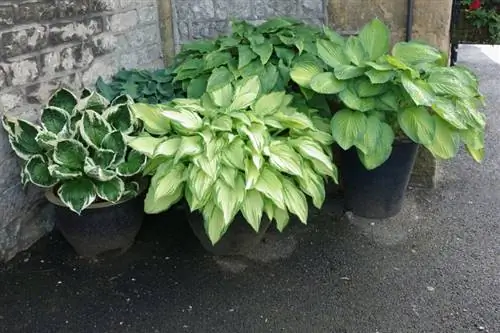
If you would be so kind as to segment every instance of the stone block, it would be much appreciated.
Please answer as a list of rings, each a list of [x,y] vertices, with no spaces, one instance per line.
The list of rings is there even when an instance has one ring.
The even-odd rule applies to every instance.
[[[92,18],[84,21],[50,25],[49,30],[49,37],[51,45],[59,44],[71,41],[71,42],[78,41],[86,40],[91,36],[99,34],[103,31],[103,21],[99,18]]]
[[[139,52],[138,65],[142,65],[150,63],[162,57],[161,50],[161,45],[157,44],[156,45],[152,45],[142,48]]]
[[[5,6],[1,5],[0,8],[0,28],[2,28],[13,25],[14,23],[14,10],[13,6],[9,5]]]
[[[15,6],[15,22],[18,24],[34,23],[38,23],[41,21],[48,21],[53,19],[58,16],[59,9],[56,1],[38,1],[36,2],[22,3]]]
[[[113,56],[103,56],[105,57],[100,57],[98,61],[93,62],[89,68],[85,69],[81,72],[82,74],[82,79],[81,79],[83,87],[93,87],[98,77],[101,76],[106,80],[110,78],[119,67]],[[131,54],[136,54],[135,52]]]
[[[325,16],[324,9],[324,4],[323,0],[302,0],[300,5],[299,12],[300,12],[302,17],[315,18],[322,18]]]
[[[214,0],[215,18],[219,20],[229,19],[236,18],[247,19],[251,19],[255,18],[253,12],[253,3],[247,0],[243,1],[239,0]]]
[[[135,29],[125,34],[128,44],[133,48],[138,48],[145,45],[149,45],[155,43],[160,45],[160,39],[158,25],[156,24],[152,24],[141,28]]]
[[[40,50],[48,44],[48,27],[41,25],[36,25],[20,30],[6,32],[1,35],[3,42],[3,52],[7,58],[20,55],[34,51]]]
[[[127,12],[115,14],[110,17],[110,29],[114,32],[123,32],[128,30],[132,28],[138,24],[138,15],[136,10],[132,10]]]
[[[280,16],[289,16],[293,17],[297,16],[297,0],[255,0],[255,12],[256,18],[265,19],[269,17]]]
[[[93,13],[100,13],[107,10],[108,8],[109,1],[95,0],[59,0],[58,3],[58,17],[63,19],[77,17],[81,17]]]
[[[95,57],[101,56],[109,53],[113,51],[117,48],[118,38],[114,35],[110,33],[104,33],[97,36],[91,39],[93,40],[87,44],[92,48],[92,51]]]
[[[183,20],[188,19],[192,20],[213,19],[215,16],[215,11],[214,4],[213,0],[176,0],[173,4],[178,20]]]
[[[0,64],[0,90],[1,90],[9,85],[9,83],[8,79],[9,79],[7,74],[4,70]]]
[[[178,38],[180,41],[184,41],[190,39],[189,30],[189,23],[185,21],[178,21],[177,28]]]
[[[147,6],[149,7],[139,8],[138,10],[139,20],[141,24],[148,23],[157,22],[158,20],[158,7],[156,6]]]
[[[17,89],[9,89],[11,90],[3,91],[0,95],[0,112],[10,112],[21,107],[25,104],[24,95],[24,91]]]
[[[46,76],[52,76],[56,74],[58,72],[62,70],[61,61],[61,55],[59,50],[55,50],[57,51],[53,51],[46,53],[45,53],[40,56],[41,62],[41,75]]]
[[[212,38],[218,35],[222,34],[226,34],[229,30],[229,23],[226,21],[217,21],[213,22],[193,22],[191,26],[191,38],[194,39]]]
[[[21,85],[25,84],[29,82],[33,82],[39,77],[39,73],[36,59],[37,58],[34,57],[26,59],[10,63],[8,66],[10,74],[12,78],[12,85],[16,86],[17,85]]]
[[[91,64],[94,59],[94,56],[92,52],[92,48],[88,45],[84,44],[80,44],[75,46],[65,48],[61,52],[61,66],[63,70],[69,70],[81,68],[84,68]]]

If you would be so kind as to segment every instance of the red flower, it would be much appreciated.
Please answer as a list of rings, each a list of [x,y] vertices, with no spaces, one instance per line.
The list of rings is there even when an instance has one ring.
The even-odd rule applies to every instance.
[[[481,1],[479,0],[473,0],[469,7],[469,10],[476,10],[480,8],[481,6]]]

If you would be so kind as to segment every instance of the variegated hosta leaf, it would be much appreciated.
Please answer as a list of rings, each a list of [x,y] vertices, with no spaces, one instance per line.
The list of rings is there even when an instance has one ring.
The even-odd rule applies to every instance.
[[[2,118],[2,125],[5,131],[10,135],[15,136],[17,123],[17,119],[10,117],[6,116],[8,115],[3,115]]]
[[[82,137],[88,145],[94,148],[100,148],[103,140],[107,134],[113,131],[111,126],[101,115],[96,112],[91,110],[87,110],[83,115],[82,119],[79,123],[79,130]]]
[[[57,135],[64,130],[67,130],[67,125],[69,125],[70,119],[68,112],[63,109],[55,107],[48,107],[43,110],[41,116],[41,123],[44,129]]]
[[[244,109],[251,105],[255,101],[258,96],[260,92],[260,81],[258,76],[253,76],[251,77],[240,81],[236,83],[235,88],[234,98],[229,108],[231,110],[239,110]]]
[[[260,192],[268,198],[279,208],[284,209],[285,207],[283,191],[283,187],[281,182],[276,173],[270,167],[264,166],[260,173],[259,179],[257,181],[254,188]]]
[[[214,246],[221,238],[227,229],[227,225],[225,224],[222,210],[218,207],[212,202],[210,202],[203,208],[204,226],[205,230],[209,238]]]
[[[302,223],[307,224],[308,214],[308,206],[306,197],[302,191],[298,189],[294,182],[285,177],[282,177],[283,191],[285,203],[288,211],[294,214],[299,218]]]
[[[131,150],[128,154],[126,161],[119,165],[117,169],[118,175],[125,177],[130,177],[135,175],[141,172],[144,168],[147,162],[147,157],[137,151]]]
[[[133,104],[130,107],[136,118],[140,119],[143,122],[145,130],[149,133],[155,135],[163,135],[169,133],[171,129],[170,120],[162,115],[160,107],[141,103]]]
[[[280,141],[276,141],[270,144],[268,151],[269,161],[271,165],[279,171],[298,176],[302,175],[301,167],[302,161],[301,157],[292,147],[285,143]]]
[[[284,91],[282,92],[273,92],[260,97],[254,105],[253,108],[254,111],[261,116],[269,115],[274,113],[281,108],[284,103],[285,93]]]
[[[107,121],[113,128],[118,130],[124,134],[129,134],[134,130],[134,126],[135,120],[132,113],[129,108],[129,105],[125,104],[120,104],[109,108],[103,113],[103,116]]]
[[[71,169],[65,166],[56,164],[53,164],[48,167],[49,172],[52,177],[62,181],[62,180],[66,180],[76,178],[82,176],[82,172],[77,170]]]
[[[172,160],[168,157],[161,156],[159,157],[149,159],[143,171],[143,175],[154,175],[159,167],[164,164],[167,163],[172,163]]]
[[[224,108],[229,106],[232,102],[233,98],[233,88],[232,83],[228,82],[226,85],[220,88],[209,93],[211,99],[216,106]]]
[[[39,128],[33,124],[27,121],[20,119],[10,119],[6,121],[5,128],[9,129],[14,128],[14,135],[9,134],[9,141],[13,150],[21,159],[28,160],[31,156],[43,153],[43,148],[37,143],[36,138],[39,132]]]
[[[212,189],[215,179],[206,174],[202,169],[196,166],[192,166],[188,174],[188,187],[195,200],[190,204],[191,211],[193,211],[199,208],[204,204],[210,193]]]
[[[218,207],[222,210],[223,214],[224,222],[228,226],[234,218],[238,211],[243,200],[245,192],[245,189],[243,177],[240,174],[235,181],[235,186],[233,187],[230,186],[225,182],[221,180],[216,181],[213,187],[212,197]]]
[[[184,184],[183,182],[179,184],[175,187],[173,191],[170,195],[166,195],[158,198],[155,194],[157,193],[156,181],[153,181],[156,175],[153,178],[144,202],[144,209],[146,213],[151,214],[157,214],[167,210],[173,205],[179,201],[183,197],[184,189]]]
[[[115,154],[115,158],[113,162],[116,165],[121,163],[124,161],[127,147],[123,134],[117,130],[106,134],[101,143],[101,148],[108,150],[112,150]]]
[[[94,91],[90,95],[86,97],[81,99],[76,106],[75,109],[80,111],[87,110],[92,110],[96,112],[100,113],[107,108],[110,103],[111,102],[98,93]]]
[[[193,156],[199,154],[203,151],[203,145],[202,138],[198,136],[184,136],[182,138],[175,156],[174,159],[174,164],[184,157],[189,156]]]
[[[191,132],[198,131],[202,128],[203,122],[200,116],[194,112],[184,109],[170,109],[165,106],[162,106],[161,113],[164,117],[168,119],[172,122],[180,126],[184,129]]]
[[[30,182],[37,186],[44,188],[48,188],[53,186],[57,184],[58,180],[51,176],[48,167],[48,162],[40,155],[33,155],[27,162],[24,169],[25,175]]]
[[[272,201],[264,197],[263,196],[264,206],[264,211],[268,218],[268,219],[272,221],[274,218],[274,212],[276,207],[275,206],[272,202]]]
[[[37,135],[35,139],[38,144],[42,147],[47,150],[54,149],[56,145],[58,140],[58,136],[55,134],[51,132],[45,130],[41,130]]]
[[[276,220],[276,224],[277,228],[280,232],[282,232],[289,222],[289,215],[286,209],[281,209],[275,206],[274,211],[274,219]]]
[[[304,114],[298,112],[294,112],[289,114],[286,114],[282,112],[277,113],[272,116],[287,128],[300,130],[309,129],[313,129],[314,125],[309,117]]]
[[[179,186],[180,186],[185,182],[186,178],[185,172],[185,168],[184,164],[177,164],[172,167],[166,170],[162,168],[162,170],[158,170],[156,175],[152,180],[152,186],[155,190],[152,197],[156,200],[160,200],[160,198],[168,196],[173,195]]]
[[[140,184],[134,181],[130,181],[126,183],[125,182],[125,187],[122,199],[127,199],[136,197],[138,195],[140,186],[138,185]]]
[[[48,106],[52,107],[59,108],[66,111],[70,115],[74,113],[74,109],[78,102],[78,98],[69,90],[63,88],[56,91],[49,99]]]
[[[97,149],[92,152],[91,157],[97,165],[98,165],[105,169],[111,167],[114,163],[117,158],[117,155],[113,150],[109,149]]]
[[[110,180],[106,181],[94,181],[95,187],[96,192],[99,197],[105,201],[114,203],[119,201],[122,197],[125,191],[125,185],[122,179],[118,177],[115,177]]]
[[[149,157],[155,157],[155,152],[157,148],[161,143],[165,141],[165,138],[156,138],[148,135],[147,136],[131,137],[127,141],[128,146],[137,151]]]
[[[81,170],[84,165],[86,159],[88,155],[88,151],[83,145],[82,143],[73,139],[66,139],[58,142],[54,150],[53,157],[54,162],[60,165],[67,167],[71,169]]]
[[[257,233],[259,231],[263,213],[264,211],[264,199],[261,194],[261,193],[255,190],[248,190],[245,194],[243,201],[241,205],[241,211],[243,215],[246,220]]]
[[[111,105],[113,106],[121,104],[130,104],[134,103],[133,99],[128,95],[120,95],[116,97],[111,101]]]
[[[112,170],[106,169],[103,168],[95,163],[90,157],[86,157],[85,160],[84,169],[84,173],[89,177],[95,180],[102,181],[108,181],[116,177],[116,172]]]
[[[320,209],[324,202],[326,196],[323,178],[315,172],[306,160],[303,165],[303,177],[294,177],[299,185],[301,190],[308,195],[313,199],[313,204],[316,208]]]
[[[84,177],[80,177],[75,179],[64,182],[58,189],[57,193],[62,202],[71,210],[78,214],[88,207],[95,201],[96,197],[96,193],[94,183],[88,178]]]
[[[255,165],[252,161],[251,159],[246,159],[245,162],[245,186],[246,190],[254,188],[260,176],[260,171]]]
[[[192,161],[193,161],[194,165],[203,170],[207,175],[213,179],[216,179],[218,175],[220,168],[219,161],[220,163],[220,155],[216,155],[209,157],[205,154],[201,154],[195,157],[194,157]]]
[[[224,165],[220,167],[219,180],[223,180],[225,183],[231,187],[234,187],[237,176],[239,176],[239,172],[238,169],[226,166],[224,166]]]
[[[233,123],[232,118],[227,115],[221,115],[216,118],[216,119],[212,121],[211,126],[212,129],[220,131],[228,131],[228,132],[232,131]]]
[[[254,123],[249,127],[243,125],[239,127],[239,130],[247,136],[250,140],[254,148],[257,152],[261,152],[267,144],[269,140],[269,133],[264,125]]]
[[[316,142],[306,137],[301,139],[296,139],[290,140],[295,149],[304,157],[312,161],[316,171],[324,175],[330,176],[335,179],[336,175],[335,169],[330,157],[324,153],[323,148]]]

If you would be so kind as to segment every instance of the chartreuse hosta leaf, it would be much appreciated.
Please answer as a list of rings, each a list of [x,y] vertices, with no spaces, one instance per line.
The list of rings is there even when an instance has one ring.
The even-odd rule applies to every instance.
[[[253,190],[249,190],[245,193],[243,201],[241,204],[241,211],[244,217],[255,231],[258,232],[260,228],[260,224],[261,222],[264,209],[264,199],[262,195],[259,191]]]
[[[251,105],[256,99],[259,94],[260,90],[260,81],[258,76],[253,76],[243,80],[236,83],[235,88],[234,96],[231,104],[229,107],[230,110],[239,110],[244,109]]]
[[[335,94],[340,92],[345,89],[346,85],[345,82],[338,80],[332,72],[328,72],[318,74],[312,78],[310,85],[312,90],[318,93],[323,94]]]
[[[65,205],[71,210],[78,214],[88,207],[95,201],[96,197],[96,192],[94,183],[88,178],[84,177],[80,177],[65,182],[58,188],[57,192],[58,196]]]
[[[202,126],[202,120],[200,116],[196,113],[192,111],[182,108],[174,110],[162,105],[161,109],[161,113],[164,117],[168,119],[173,123],[188,131],[192,131],[192,132],[200,130]]]
[[[432,63],[437,61],[441,59],[442,55],[440,51],[432,46],[417,42],[400,42],[395,44],[392,51],[392,55],[399,60],[406,64],[411,65],[421,63]]]
[[[321,208],[324,202],[326,195],[325,191],[324,182],[322,176],[317,173],[312,166],[307,160],[303,165],[303,177],[295,177],[295,179],[299,185],[301,190],[312,198],[313,205],[319,209]]]
[[[390,36],[390,32],[387,26],[383,22],[378,19],[375,19],[363,27],[358,36],[360,42],[367,54],[369,60],[376,60],[385,54],[389,51]]]
[[[344,52],[351,62],[357,66],[362,66],[364,61],[367,60],[367,54],[359,38],[354,36],[350,36],[346,42]]]
[[[163,135],[169,133],[170,129],[170,120],[167,118],[161,115],[161,110],[159,106],[147,105],[149,104],[136,103],[131,106],[131,110],[136,117],[142,121],[144,125],[144,129],[149,133],[153,135]]]
[[[311,60],[302,60],[302,61],[295,63],[290,73],[292,80],[301,86],[309,89],[313,77],[322,72],[322,70],[317,63]]]
[[[420,144],[429,145],[434,141],[436,130],[436,118],[431,115],[426,108],[420,107],[414,107],[403,110],[398,116],[398,121],[401,128],[408,137],[413,141]]]
[[[342,149],[347,150],[351,148],[364,134],[367,128],[367,121],[366,117],[362,112],[345,109],[335,113],[331,121],[333,139]]]
[[[283,192],[283,186],[280,179],[277,175],[277,173],[270,168],[266,166],[260,171],[260,175],[254,186],[254,188],[260,192],[273,202],[278,208],[284,209],[285,207]]]
[[[221,179],[217,180],[214,185],[212,193],[212,197],[217,207],[222,211],[225,225],[229,225],[230,224],[239,210],[244,198],[245,194],[245,187],[244,180],[242,175],[238,174],[236,178],[234,188]]]
[[[435,124],[435,129],[433,139],[430,143],[424,144],[427,149],[435,156],[444,159],[449,159],[453,157],[457,154],[459,148],[460,138],[459,134],[452,128],[443,120],[436,116],[432,116]]]

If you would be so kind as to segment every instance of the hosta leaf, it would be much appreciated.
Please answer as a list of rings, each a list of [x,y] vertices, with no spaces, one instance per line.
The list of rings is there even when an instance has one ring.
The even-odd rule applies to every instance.
[[[474,89],[469,85],[465,84],[462,76],[457,74],[456,70],[453,68],[441,68],[432,71],[427,81],[430,87],[435,93],[440,94],[450,95],[462,98],[467,97],[475,97],[478,93],[476,89]]]
[[[299,186],[301,190],[312,198],[313,204],[316,208],[320,209],[324,202],[326,194],[325,191],[323,178],[315,172],[313,168],[307,165],[309,163],[305,162],[303,168],[303,177],[295,177]]]
[[[37,143],[36,138],[39,132],[39,128],[33,124],[27,121],[21,119],[17,119],[14,121],[14,125],[8,125],[10,126],[14,126],[15,130],[14,135],[8,135],[13,149],[19,157],[25,160],[29,159],[33,155],[39,154],[43,153],[43,148]]]
[[[213,70],[211,75],[208,80],[207,87],[207,91],[210,92],[221,88],[227,84],[228,83],[233,81],[234,77],[232,73],[225,67],[220,67]]]
[[[234,97],[233,101],[230,106],[230,110],[238,110],[245,109],[255,101],[260,92],[260,81],[258,76],[253,76],[249,78],[239,81],[235,86],[235,90]]]
[[[276,221],[276,225],[278,230],[282,232],[289,222],[289,215],[287,211],[286,210],[275,207],[274,212],[274,217]]]
[[[375,69],[371,69],[364,74],[369,78],[371,83],[376,84],[382,84],[391,81],[395,76],[395,72],[391,71],[380,71]]]
[[[81,110],[79,111],[88,110],[92,110],[96,112],[101,113],[110,103],[111,102],[97,92],[92,92],[89,96],[82,99],[81,99],[75,107],[76,110]]]
[[[301,86],[308,88],[309,87],[314,76],[315,76],[323,71],[314,61],[307,60],[303,60],[294,64],[294,65],[290,73],[292,80]]]
[[[451,100],[447,98],[438,96],[435,100],[433,106],[432,104],[432,109],[444,120],[454,127],[458,129],[467,129],[468,126],[463,118],[463,116],[457,108],[455,103]]]
[[[108,169],[106,169],[96,164],[90,157],[86,157],[85,159],[85,163],[83,169],[84,169],[84,173],[89,177],[95,180],[102,181],[108,181],[116,177],[116,172],[112,170]]]
[[[127,104],[119,104],[107,109],[103,114],[103,115],[106,120],[113,128],[118,130],[125,134],[131,133],[134,129],[134,119],[132,114]]]
[[[367,53],[370,60],[375,60],[385,54],[389,51],[390,36],[390,32],[387,26],[383,22],[378,19],[375,19],[363,27],[358,36],[361,43],[364,49]]]
[[[378,143],[379,138],[382,133],[382,123],[377,116],[371,115],[366,118],[366,130],[358,138],[355,143],[355,146],[361,151],[366,154],[375,149]]]
[[[157,138],[150,136],[140,136],[138,137],[133,137],[129,138],[127,144],[133,149],[149,157],[153,157],[157,148],[161,143],[165,141],[165,138]]]
[[[233,97],[233,87],[231,83],[229,83],[219,89],[213,91],[209,93],[210,96],[214,104],[220,107],[227,107],[232,103]]]
[[[94,148],[99,148],[105,136],[112,131],[111,127],[103,117],[99,114],[91,110],[87,110],[84,114],[81,121],[79,130],[82,137],[85,141],[89,145]]]
[[[268,63],[265,67],[265,71],[260,74],[259,76],[261,88],[261,93],[264,94],[271,92],[275,87],[278,81],[278,79],[280,75],[278,71],[277,67],[270,63]]]
[[[378,96],[386,92],[388,88],[388,86],[384,84],[374,84],[367,78],[364,77],[357,79],[355,83],[357,93],[361,98]]]
[[[215,182],[212,196],[216,204],[221,210],[223,213],[224,221],[226,225],[229,225],[238,211],[243,200],[245,192],[244,184],[242,178],[241,181],[236,181],[239,183],[233,187],[230,186],[223,181],[219,180]]]
[[[189,82],[189,84],[187,88],[187,97],[190,98],[201,98],[201,97],[206,91],[208,81],[208,77],[197,77]]]
[[[424,44],[417,42],[400,42],[393,46],[392,55],[399,60],[407,64],[430,63],[440,60],[442,56],[439,50],[429,45]]]
[[[275,144],[271,144],[269,148],[269,162],[276,170],[290,174],[299,176],[303,174],[301,169],[302,163],[302,158],[292,147],[285,143],[276,142]]]
[[[398,114],[398,121],[400,126],[403,131],[412,141],[425,145],[431,144],[434,140],[436,129],[436,122],[434,117],[423,107],[412,107],[404,110]]]
[[[249,64],[252,60],[256,58],[258,56],[252,50],[249,45],[239,45],[238,48],[238,69],[240,69]]]
[[[147,162],[147,157],[137,151],[131,150],[128,155],[125,162],[119,165],[117,169],[117,174],[124,177],[130,177],[135,175],[141,172],[144,168]]]
[[[178,149],[181,142],[181,138],[179,137],[174,137],[159,143],[155,148],[153,156],[155,157],[160,156],[173,157],[176,153]]]
[[[345,89],[346,86],[345,82],[339,80],[335,77],[333,73],[328,72],[318,74],[312,78],[310,85],[312,90],[318,93],[323,94],[335,94],[340,92]]]
[[[161,113],[164,117],[168,118],[171,122],[177,124],[183,128],[189,131],[197,131],[201,129],[203,122],[199,115],[194,112],[184,109],[173,109],[162,107],[161,109]]]
[[[346,54],[344,53],[344,49],[342,45],[326,40],[317,40],[316,44],[318,51],[318,55],[329,67],[335,68],[340,65],[349,65],[350,61]]]
[[[198,154],[203,151],[203,147],[202,138],[198,136],[184,136],[182,138],[175,156],[174,159],[174,163],[176,163],[182,158],[188,156],[193,156]]]
[[[241,205],[241,211],[244,217],[253,229],[257,232],[259,231],[263,213],[264,209],[264,200],[262,196],[259,191],[253,190],[246,191],[244,199]]]
[[[286,114],[282,112],[277,113],[272,116],[283,125],[288,128],[293,129],[301,130],[310,129],[314,128],[314,125],[309,117],[302,113],[297,112],[289,113],[291,114]]]
[[[63,109],[55,107],[47,107],[42,110],[41,119],[41,123],[44,129],[55,134],[58,134],[64,130],[69,122],[69,114]]]
[[[222,155],[222,160],[225,164],[241,170],[245,170],[245,166],[244,162],[245,158],[245,147],[243,142],[239,137],[232,142],[223,150]]]
[[[336,172],[330,157],[325,154],[321,146],[316,142],[306,137],[304,138],[290,140],[294,147],[301,155],[301,156],[314,162],[318,172],[322,174],[327,175],[333,178],[336,178]]]
[[[129,181],[125,183],[125,187],[124,192],[122,196],[122,200],[129,199],[136,197],[138,195],[140,188],[140,186],[138,182],[134,181]]]
[[[116,155],[113,164],[119,164],[124,160],[126,152],[127,146],[123,135],[120,131],[116,130],[109,133],[105,136],[101,143],[101,147],[108,150],[112,150]]]
[[[150,186],[144,202],[144,209],[145,213],[150,214],[157,214],[167,210],[173,205],[180,201],[183,197],[184,189],[184,184],[180,184],[182,185],[178,186],[173,194],[156,199],[154,198],[154,194],[155,190],[153,186]]]
[[[251,47],[252,51],[259,55],[261,62],[261,63],[265,65],[269,60],[273,52],[273,45],[267,40],[260,44],[252,44]]]
[[[406,74],[401,74],[401,81],[403,86],[415,103],[416,105],[421,106],[419,105],[426,106],[430,106],[434,103],[435,97],[431,90],[429,86],[425,81],[421,80],[413,80]]]
[[[476,162],[481,163],[484,158],[485,153],[484,146],[484,131],[480,130],[472,129],[460,132],[460,136],[464,142],[469,153],[473,158]]]
[[[136,118],[140,119],[144,124],[145,130],[150,133],[154,135],[162,135],[166,134],[170,132],[170,123],[169,119],[165,117],[161,114],[161,110],[159,106],[154,106],[140,103],[136,103],[131,105],[131,110],[134,114]]]
[[[25,175],[30,182],[37,186],[44,188],[48,188],[54,186],[59,181],[51,175],[48,168],[48,164],[41,155],[33,155],[27,162],[24,169]]]
[[[432,142],[423,145],[435,156],[439,158],[445,159],[449,159],[454,157],[457,153],[459,148],[460,137],[456,130],[452,129],[445,121],[438,117],[434,115],[433,118],[435,122],[435,131]]]
[[[58,142],[54,150],[53,155],[53,159],[57,164],[73,169],[81,169],[84,165],[85,160],[88,155],[88,152],[81,142],[71,139],[66,139]]]
[[[180,186],[184,183],[186,179],[185,168],[184,164],[174,164],[173,168],[165,168],[159,169],[151,181],[151,185],[154,189],[153,196],[155,200],[160,200],[160,198],[173,195],[179,186]]]
[[[262,116],[272,114],[276,111],[282,106],[284,100],[285,94],[284,90],[281,92],[274,92],[264,95],[258,99],[253,108],[256,113]]]
[[[56,164],[53,164],[48,167],[49,174],[54,178],[58,180],[66,180],[75,178],[80,177],[82,176],[82,172],[77,170],[71,169],[65,166],[60,165]]]
[[[42,147],[48,150],[52,149],[56,146],[58,139],[59,139],[57,135],[49,131],[41,130],[37,135],[35,139],[38,144]]]
[[[77,104],[78,99],[72,92],[68,90],[63,88],[56,91],[49,99],[48,106],[59,108],[65,110],[69,114],[73,114],[73,110]]]
[[[373,110],[376,106],[374,98],[363,98],[358,95],[353,89],[347,88],[340,92],[338,96],[343,103],[348,107],[352,109],[364,112]]]
[[[265,67],[261,62],[259,59],[256,59],[252,61],[247,65],[239,70],[239,74],[242,78],[247,79],[257,75],[258,76],[265,72]]]
[[[285,207],[283,192],[283,187],[281,182],[276,173],[272,171],[269,167],[264,166],[260,173],[260,175],[254,187],[257,190],[272,201],[279,208],[284,209]]]
[[[122,197],[125,191],[125,185],[121,178],[116,177],[108,181],[103,182],[99,181],[94,181],[95,189],[98,196],[105,201],[114,203],[119,201]]]
[[[351,148],[364,134],[367,128],[367,120],[365,115],[361,112],[344,109],[334,114],[331,124],[332,128],[332,133],[334,141],[337,142],[342,149],[347,150]]]
[[[374,146],[372,144],[371,149],[367,149],[365,153],[358,149],[358,155],[362,164],[364,165],[367,170],[371,170],[376,168],[385,162],[390,156],[392,152],[392,146],[394,139],[394,133],[392,129],[389,125],[385,123],[380,123],[380,132],[378,136],[377,141]]]
[[[336,67],[335,66],[334,73],[336,78],[340,80],[347,80],[361,76],[366,72],[366,68],[359,67],[350,65],[340,65]]]
[[[282,179],[284,199],[288,211],[296,215],[302,223],[307,224],[308,214],[308,206],[306,197],[302,191],[298,189],[294,182],[284,177]]]
[[[211,126],[214,130],[223,131],[232,131],[232,118],[226,115],[221,115],[214,120],[212,121]]]
[[[267,143],[269,139],[269,134],[266,127],[261,124],[254,123],[249,127],[245,126],[241,126],[240,129],[250,140],[252,144],[256,151],[261,152]]]
[[[82,211],[88,207],[95,201],[96,197],[95,187],[92,181],[86,177],[82,177],[71,180],[64,182],[61,186],[57,191],[58,196],[65,205],[71,210],[78,214]]]
[[[191,193],[195,198],[197,202],[202,203],[209,195],[212,190],[213,185],[215,181],[215,178],[211,177],[204,172],[200,167],[193,166],[188,174],[188,187]],[[189,207],[193,210],[201,207],[195,207],[194,203]]]
[[[109,167],[115,162],[117,155],[113,150],[109,149],[97,149],[99,150],[94,150],[91,155],[92,158],[96,164],[104,168],[108,168]]]
[[[486,124],[486,118],[484,114],[478,110],[476,103],[472,100],[466,99],[456,101],[456,106],[457,108],[463,116],[469,126],[480,129],[484,129]]]
[[[274,219],[274,215],[275,207],[271,200],[268,199],[263,197],[264,205],[264,211],[268,218],[268,219],[272,221]]]
[[[206,205],[203,209],[204,223],[204,227],[206,232],[211,242],[214,246],[220,239],[223,235],[227,229],[227,225],[225,224],[222,210],[212,203]]]
[[[326,37],[331,41],[336,44],[338,44],[343,45],[345,42],[345,38],[325,25],[323,25],[323,32]]]
[[[357,66],[361,66],[366,59],[367,61],[367,54],[359,38],[354,36],[350,36],[347,40],[346,44],[345,45],[344,51],[349,60]]]
[[[204,59],[205,61],[205,69],[212,69],[227,64],[231,61],[232,57],[231,53],[227,51],[222,51],[218,50],[209,53],[205,55]],[[207,79],[205,79],[205,84],[204,82],[205,88],[207,83]],[[192,82],[197,79],[195,79],[190,82]]]

